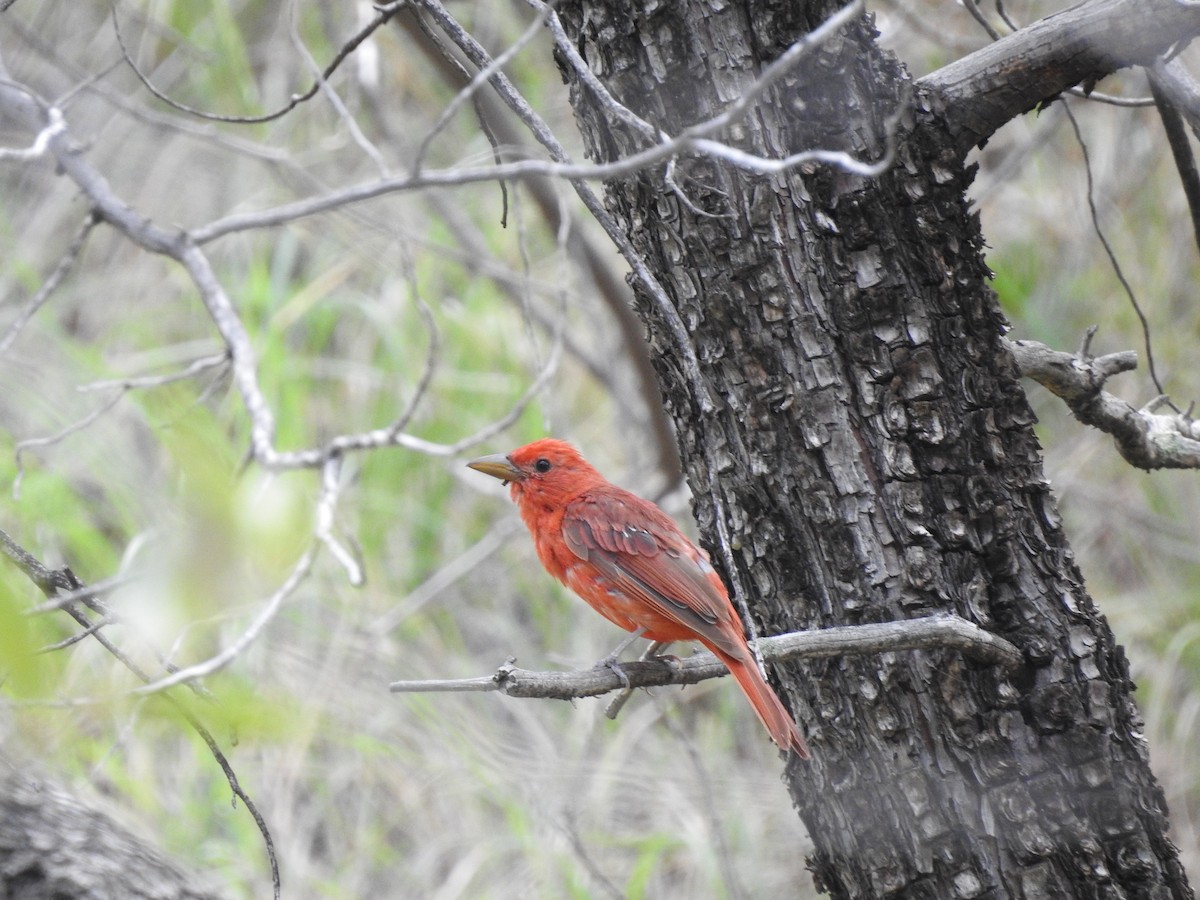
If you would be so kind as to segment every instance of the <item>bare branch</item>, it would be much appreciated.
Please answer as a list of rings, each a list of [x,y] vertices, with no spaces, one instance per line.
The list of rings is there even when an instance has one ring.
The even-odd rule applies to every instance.
[[[312,98],[321,90],[321,86],[362,43],[406,5],[407,0],[397,0],[388,4],[375,6],[376,16],[345,43],[324,70],[320,71],[312,86],[303,93],[293,95],[284,106],[268,114],[257,116],[232,116],[211,113],[180,103],[158,89],[141,70],[130,54],[125,44],[117,12],[117,5],[113,3],[112,16],[114,32],[124,60],[145,88],[158,99],[177,110],[204,120],[238,124],[255,124],[268,122],[280,118],[302,103]]]
[[[1184,113],[1177,105],[1177,99],[1171,93],[1168,81],[1159,74],[1165,68],[1160,64],[1148,70],[1152,94],[1162,122],[1188,204],[1192,222],[1194,238],[1200,248],[1200,177],[1185,125]]]
[[[629,156],[604,164],[574,164],[554,137],[477,42],[434,0],[422,0],[422,4],[454,41],[483,70],[492,71],[491,82],[550,152],[554,161],[524,159],[489,167],[415,172],[407,176],[385,178],[263,211],[231,215],[190,232],[198,245],[234,232],[275,226],[388,194],[438,186],[458,186],[487,181],[537,179],[551,177],[572,181],[579,190],[581,180],[605,180],[624,177],[689,152],[710,156],[759,174],[777,174],[810,163],[828,164],[868,178],[882,173],[890,166],[892,146],[882,159],[866,163],[844,152],[818,149],[799,152],[782,159],[763,159],[709,138],[741,117],[755,100],[809,52],[850,21],[859,8],[860,0],[844,8],[773,63],[742,97],[717,116]],[[623,108],[612,99],[614,108]]]
[[[195,359],[179,371],[153,375],[143,375],[97,381],[82,385],[76,389],[82,392],[115,389],[128,390],[157,387],[193,378],[210,369],[222,367],[228,364],[229,358],[227,353],[222,352]]]
[[[54,269],[9,326],[0,340],[0,357],[8,350],[34,315],[49,299],[62,281],[72,269],[92,229],[97,223],[97,219],[89,214],[81,225]],[[63,122],[60,115],[59,122]]]
[[[290,154],[282,148],[268,146],[217,129],[215,125],[180,116],[168,115],[145,107],[131,100],[103,78],[112,68],[125,63],[120,59],[99,72],[91,72],[80,66],[76,60],[61,52],[61,43],[46,39],[46,30],[27,27],[19,18],[10,17],[3,23],[44,60],[53,63],[55,67],[78,83],[56,99],[53,105],[65,110],[78,94],[85,91],[98,97],[111,106],[135,119],[160,129],[168,129],[256,159],[285,164],[290,162]]]
[[[651,141],[669,138],[666,134],[637,115],[625,105],[616,100],[586,62],[566,33],[559,18],[549,5],[539,0],[526,0],[541,16],[547,18],[556,49],[569,63],[580,79],[589,89],[611,118],[622,122]]]
[[[297,20],[297,3],[292,3],[288,13],[289,35],[294,47],[314,76],[314,83],[328,100],[354,141],[374,163],[380,174],[386,176],[389,170],[381,152],[365,135],[337,92],[329,82],[300,35]],[[361,41],[394,14],[394,10],[386,14],[378,11],[375,19],[351,43],[343,47],[334,63],[328,68],[331,72],[342,59],[346,58]]]
[[[420,172],[426,154],[431,143],[445,128],[453,117],[464,104],[471,101],[491,79],[492,75],[498,72],[522,50],[539,33],[551,11],[550,7],[543,6],[539,13],[530,24],[525,31],[505,52],[496,57],[486,66],[479,69],[476,73],[446,106],[419,145],[410,169],[413,174]]]
[[[1001,125],[1075,85],[1092,83],[1122,67],[1149,64],[1175,44],[1200,33],[1200,4],[1186,4],[1171,0],[1091,0],[1049,16],[996,41],[921,78],[917,85],[934,94],[961,153],[988,139]]]
[[[1184,117],[1195,135],[1200,139],[1200,84],[1191,74],[1180,59],[1176,58],[1168,61],[1155,63],[1151,71],[1163,93]]]
[[[391,446],[399,446],[437,456],[455,455],[509,427],[555,371],[561,355],[561,340],[557,340],[545,366],[509,413],[470,436],[451,444],[437,444],[400,431],[410,416],[406,411],[390,427],[336,437],[323,447],[283,453],[274,448],[275,417],[258,381],[256,355],[248,332],[207,257],[189,233],[168,231],[146,220],[115,195],[105,178],[72,146],[66,127],[50,140],[50,146],[63,170],[86,193],[95,215],[117,228],[137,245],[177,261],[185,268],[227,349],[234,381],[251,422],[251,457],[268,470],[322,466],[334,454]],[[44,116],[39,105],[23,91],[0,87],[0,110],[34,123]],[[18,453],[27,447],[53,442],[87,425],[118,400],[123,392],[119,390],[110,401],[62,434],[19,444]]]
[[[1010,672],[1021,666],[1024,658],[1018,647],[964,619],[948,615],[885,623],[841,627],[760,638],[757,648],[767,662],[893,652],[905,650],[952,650]],[[601,695],[626,687],[616,672],[606,666],[568,672],[545,672],[517,669],[511,659],[490,676],[466,679],[398,681],[388,687],[394,693],[459,692],[500,692],[513,697],[553,699],[570,699]],[[709,652],[703,650],[678,662],[661,659],[622,663],[620,667],[631,688],[691,684],[728,674],[727,668]]]
[[[1068,91],[1071,95],[1091,101],[1124,107],[1138,107],[1154,105],[1154,99],[1149,97],[1129,98],[1115,96],[1073,86]],[[979,8],[978,0],[966,0],[965,5],[970,13],[993,41],[1001,39],[1001,34],[986,19]],[[1018,31],[1021,27],[1008,13],[1004,7],[1002,0],[997,0],[996,4],[997,12],[1012,33]]]
[[[1200,425],[1184,413],[1159,414],[1154,411],[1160,405],[1153,402],[1140,410],[1103,390],[1104,383],[1110,376],[1137,368],[1137,355],[1131,350],[1095,358],[1085,354],[1072,354],[1055,350],[1035,341],[1010,341],[1009,345],[1022,375],[1036,381],[1064,400],[1078,420],[1112,435],[1122,456],[1133,465],[1148,470],[1160,468],[1200,468]]]
[[[313,544],[307,548],[297,561],[284,581],[267,599],[262,608],[238,638],[208,659],[195,664],[179,668],[167,675],[156,680],[146,679],[146,683],[132,692],[137,695],[160,693],[171,687],[200,679],[219,671],[230,664],[258,639],[266,627],[282,607],[284,601],[294,593],[307,577],[315,560],[317,544]]]
[[[581,180],[606,180],[628,176],[680,154],[692,151],[720,159],[745,170],[761,174],[777,174],[811,163],[827,164],[864,177],[873,177],[887,170],[891,161],[891,150],[878,161],[864,162],[845,152],[819,149],[802,151],[781,159],[769,159],[753,155],[721,143],[685,134],[614,162],[602,164],[576,164],[527,159],[486,167],[432,170],[410,175],[384,178],[268,209],[231,215],[192,230],[191,237],[198,244],[202,245],[229,234],[254,229],[274,227],[364,201],[392,194],[432,187],[460,186],[489,181],[524,181],[549,177],[575,182]]]
[[[61,112],[57,109],[52,107],[47,114],[49,120],[36,137],[30,147],[21,149],[9,148],[0,148],[0,161],[10,161],[24,162],[32,160],[44,155],[52,139],[63,132],[66,126]]]

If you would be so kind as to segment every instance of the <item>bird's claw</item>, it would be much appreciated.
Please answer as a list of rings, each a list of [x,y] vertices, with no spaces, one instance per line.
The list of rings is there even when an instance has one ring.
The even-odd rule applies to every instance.
[[[632,685],[627,675],[624,671],[616,655],[610,655],[597,662],[595,668],[606,668],[612,671],[617,677],[621,683],[625,691],[632,691]]]
[[[668,666],[673,670],[677,672],[682,669],[682,659],[678,656],[674,654],[668,654],[658,655],[657,654],[644,656],[643,659],[660,662]]]

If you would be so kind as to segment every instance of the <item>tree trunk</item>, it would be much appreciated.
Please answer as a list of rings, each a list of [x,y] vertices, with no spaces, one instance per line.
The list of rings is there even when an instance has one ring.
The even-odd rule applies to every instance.
[[[775,159],[808,148],[845,150],[870,161],[885,155],[890,114],[902,108],[894,166],[870,180],[822,165],[765,177],[699,156],[678,161],[673,192],[659,169],[607,184],[607,203],[665,289],[668,307],[635,284],[667,405],[675,421],[702,532],[725,577],[744,597],[761,634],[954,612],[1020,646],[1027,666],[1011,679],[948,652],[850,658],[777,667],[773,675],[809,736],[815,760],[789,766],[787,784],[817,847],[810,864],[819,887],[839,897],[1192,897],[1167,829],[1165,801],[1151,773],[1123,652],[1083,586],[1044,475],[1030,411],[1002,336],[1006,324],[987,283],[980,228],[963,195],[973,173],[963,162],[962,124],[945,120],[937,96],[913,84],[897,61],[878,47],[865,17],[816,51],[772,87],[721,139],[749,153]],[[719,113],[747,90],[765,66],[839,7],[827,2],[629,4],[565,2],[560,11],[571,39],[613,96],[670,135]],[[584,140],[592,157],[605,162],[644,147],[645,138],[605,113],[604,104],[564,66]],[[682,346],[671,313],[682,318],[691,346]]]

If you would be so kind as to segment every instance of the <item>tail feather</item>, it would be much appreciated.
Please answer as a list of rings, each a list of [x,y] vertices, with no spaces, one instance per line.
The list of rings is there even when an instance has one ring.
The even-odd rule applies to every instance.
[[[731,672],[773,740],[780,748],[793,751],[803,760],[811,759],[809,748],[797,725],[774,691],[763,677],[754,658],[739,659],[722,652],[714,651]]]

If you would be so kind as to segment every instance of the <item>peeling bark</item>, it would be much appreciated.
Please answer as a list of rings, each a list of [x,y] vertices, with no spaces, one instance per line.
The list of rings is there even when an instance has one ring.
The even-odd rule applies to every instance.
[[[808,733],[815,761],[788,767],[788,786],[818,848],[809,861],[818,885],[838,897],[1192,897],[1174,848],[1166,837],[1166,804],[1152,774],[1122,650],[1082,584],[1042,469],[1041,454],[984,263],[979,225],[963,197],[973,172],[961,162],[962,123],[947,122],[938,95],[912,85],[900,64],[877,46],[866,18],[785,77],[724,139],[741,150],[775,158],[810,147],[845,150],[870,160],[884,155],[888,117],[904,105],[895,167],[872,181],[819,167],[770,178],[751,175],[705,158],[680,159],[674,176],[690,202],[671,193],[660,170],[607,184],[607,203],[674,302],[691,335],[704,384],[720,408],[705,416],[659,308],[638,294],[655,364],[676,428],[702,531],[718,564],[716,509],[725,509],[735,566],[722,574],[746,597],[756,628],[763,634],[954,612],[1015,643],[1026,663],[1014,677],[980,667],[951,652],[778,665],[774,676]],[[641,117],[673,134],[718,112],[747,89],[763,66],[838,7],[830,3],[767,2],[748,6],[682,2],[632,10],[627,3],[565,2],[561,12],[571,38],[610,92]],[[601,162],[635,151],[645,139],[608,119],[588,91],[566,73],[586,147]]]

